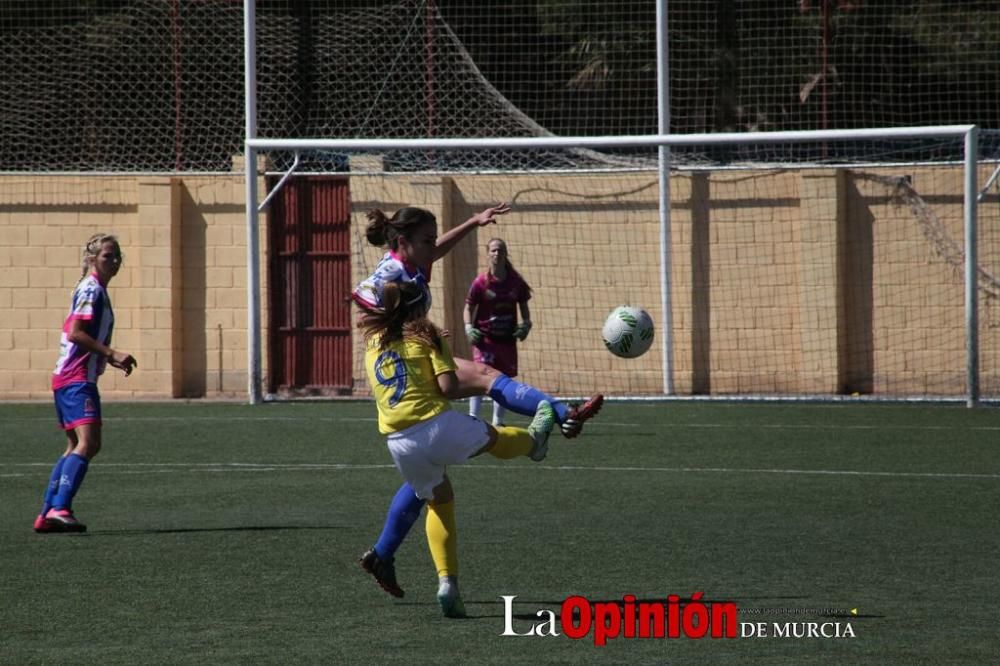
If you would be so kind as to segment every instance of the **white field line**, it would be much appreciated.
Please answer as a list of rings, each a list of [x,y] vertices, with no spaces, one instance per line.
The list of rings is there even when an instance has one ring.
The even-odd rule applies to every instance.
[[[744,430],[756,428],[767,430],[838,430],[842,431],[901,430],[951,431],[957,430],[974,431],[1000,431],[1000,425],[994,426],[919,425],[853,424],[814,424],[704,423],[658,422],[629,423],[608,421],[599,419],[588,423],[587,430],[609,427],[618,428],[630,428],[651,427],[665,429],[735,429]],[[132,422],[297,422],[309,423],[314,422],[336,423],[341,422],[377,422],[375,417],[262,416],[258,417],[198,416],[192,417],[166,416],[158,417],[149,417],[115,417],[102,419],[107,423]],[[55,426],[55,419],[50,417],[26,417],[3,419],[8,422],[50,422]]]
[[[545,465],[531,466],[494,465],[473,463],[462,468],[472,470],[516,470],[520,473],[530,470],[548,472],[646,473],[695,474],[722,474],[832,476],[949,479],[971,479],[1000,480],[1000,474],[955,473],[945,472],[911,472],[808,469],[696,467],[588,466],[549,466]],[[92,473],[104,475],[154,474],[171,473],[230,473],[296,471],[345,471],[395,469],[392,464],[282,463],[278,464],[264,463],[110,463],[96,465]],[[0,470],[12,468],[49,468],[52,463],[0,463]],[[0,478],[38,476],[38,472],[18,472],[0,473]]]

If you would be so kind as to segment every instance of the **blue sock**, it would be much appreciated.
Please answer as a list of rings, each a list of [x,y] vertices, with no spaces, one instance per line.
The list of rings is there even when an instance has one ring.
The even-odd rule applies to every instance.
[[[72,501],[85,477],[89,464],[87,458],[75,453],[65,456],[61,471],[58,488],[52,502],[52,508],[59,509],[71,509]]]
[[[382,532],[374,547],[379,556],[384,559],[392,558],[414,524],[420,516],[426,501],[417,497],[409,484],[404,482],[397,492],[390,505]]]
[[[568,407],[551,396],[532,386],[517,381],[501,373],[498,378],[492,385],[488,394],[492,399],[504,407],[519,414],[533,416],[537,408],[538,403],[543,400],[550,402],[556,414],[557,420],[561,423],[566,419]]]
[[[68,456],[61,456],[53,466],[47,488],[44,497],[41,513],[43,517],[52,507],[53,500],[58,490],[64,462]]]

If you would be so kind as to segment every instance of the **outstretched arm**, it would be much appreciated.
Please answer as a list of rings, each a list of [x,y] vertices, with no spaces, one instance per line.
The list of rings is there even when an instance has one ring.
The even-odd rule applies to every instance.
[[[511,209],[507,203],[503,202],[497,205],[480,212],[470,218],[458,226],[448,231],[437,239],[434,257],[434,262],[446,254],[463,238],[476,227],[496,223],[496,216],[508,213]]]

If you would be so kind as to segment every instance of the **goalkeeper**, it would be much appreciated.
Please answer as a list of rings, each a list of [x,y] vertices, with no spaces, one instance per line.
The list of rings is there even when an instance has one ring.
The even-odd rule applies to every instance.
[[[510,262],[506,241],[494,237],[486,245],[489,269],[474,279],[467,294],[464,312],[465,333],[472,347],[474,360],[491,367],[509,377],[516,377],[518,373],[518,361],[517,342],[525,340],[531,329],[530,310],[527,302],[531,297],[531,288]],[[505,409],[500,402],[494,401],[492,422],[493,426],[502,425]],[[469,415],[479,416],[482,396],[470,396]]]

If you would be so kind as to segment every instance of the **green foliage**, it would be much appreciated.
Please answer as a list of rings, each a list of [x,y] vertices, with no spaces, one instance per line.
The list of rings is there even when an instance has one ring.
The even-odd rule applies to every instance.
[[[619,82],[655,73],[656,26],[654,13],[655,5],[631,6],[626,3],[567,2],[556,0],[543,0],[538,4],[539,26],[542,35],[556,38],[562,47],[553,60],[567,68],[567,78],[563,84],[569,89],[580,91],[597,91],[606,89],[613,80]]]

